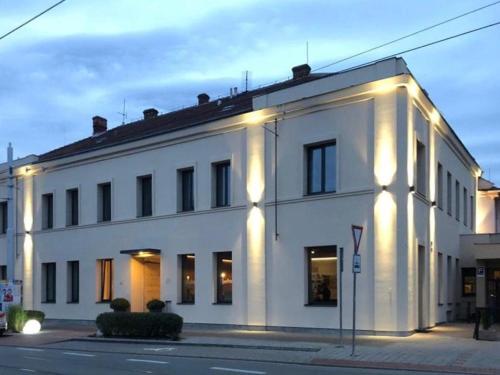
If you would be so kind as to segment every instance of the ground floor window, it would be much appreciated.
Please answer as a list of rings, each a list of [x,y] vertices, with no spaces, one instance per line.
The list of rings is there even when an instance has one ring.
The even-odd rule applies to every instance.
[[[0,280],[5,281],[7,280],[7,269],[6,265],[0,265]]]
[[[306,249],[307,253],[308,271],[308,301],[310,305],[337,305],[337,251],[336,246],[322,246],[320,247],[310,247]]]
[[[476,269],[474,268],[462,268],[462,294],[464,297],[469,296],[474,296],[476,293]]]
[[[42,263],[42,302],[47,303],[56,303],[56,265],[55,261],[50,263]]]
[[[180,256],[181,258],[181,303],[195,303],[195,254],[185,254]]]
[[[112,300],[113,296],[112,279],[113,281],[113,259],[100,259],[97,261],[98,281],[98,302],[108,302]]]
[[[67,303],[79,303],[79,261],[69,261],[67,271],[68,289]]]
[[[217,303],[224,303],[228,304],[232,303],[232,252],[216,252],[217,276]]]

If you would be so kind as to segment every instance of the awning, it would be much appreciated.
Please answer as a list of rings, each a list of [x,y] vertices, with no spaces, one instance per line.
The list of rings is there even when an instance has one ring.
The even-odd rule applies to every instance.
[[[160,249],[144,248],[140,249],[121,250],[120,253],[132,256],[139,256],[137,257],[145,256],[149,256],[162,254]]]

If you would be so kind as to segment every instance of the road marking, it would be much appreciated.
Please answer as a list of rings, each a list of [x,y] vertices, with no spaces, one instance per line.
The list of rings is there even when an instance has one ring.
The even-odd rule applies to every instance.
[[[25,356],[24,357],[24,358],[33,360],[48,361],[48,359],[43,358],[39,357]]]
[[[150,363],[159,364],[168,364],[168,362],[155,360],[137,359],[127,359],[127,361],[132,362]]]
[[[36,372],[35,370],[23,368],[20,368],[20,371],[31,372],[33,373]]]
[[[158,348],[144,348],[145,351],[152,351],[156,352],[163,351],[173,351],[177,349],[173,347],[160,347]]]
[[[232,372],[248,374],[254,374],[263,375],[267,373],[262,371],[258,371],[239,369],[230,368],[216,367],[212,367],[209,369],[213,370],[220,371]]]
[[[80,353],[74,352],[63,352],[63,354],[68,355],[76,356],[87,357],[95,357],[95,355],[93,354]]]
[[[42,352],[45,350],[41,349],[33,348],[17,347],[16,349],[25,351],[29,351]]]

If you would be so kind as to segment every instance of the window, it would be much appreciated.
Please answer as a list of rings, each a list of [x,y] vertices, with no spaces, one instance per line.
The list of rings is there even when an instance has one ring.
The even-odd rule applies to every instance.
[[[221,207],[230,206],[230,180],[231,176],[230,171],[230,162],[228,161],[213,164],[213,168],[215,193],[215,201],[214,207]]]
[[[454,303],[453,302],[453,289],[452,268],[452,258],[451,256],[447,256],[447,300],[448,304]]]
[[[42,303],[56,303],[56,265],[55,261],[50,263],[42,263]]]
[[[495,201],[495,225],[496,233],[500,233],[500,198],[496,198]]]
[[[46,194],[42,195],[42,229],[49,229],[53,228],[53,193],[48,193],[50,194]]]
[[[182,169],[178,171],[179,187],[180,198],[179,211],[194,211],[194,168],[190,168]]]
[[[474,230],[475,218],[474,200],[474,196],[470,196],[470,227],[473,231]]]
[[[460,219],[460,184],[458,180],[456,180],[455,183],[455,217],[458,222]]]
[[[311,146],[307,147],[307,194],[313,194],[335,192],[336,190],[336,142],[331,142],[326,144]]]
[[[79,303],[79,261],[67,261],[67,303]]]
[[[468,191],[464,186],[463,191],[463,221],[465,226],[467,226],[468,214]]]
[[[138,203],[138,217],[146,217],[152,215],[152,178],[151,174],[146,176],[142,176],[137,178]]]
[[[437,168],[437,204],[438,208],[443,209],[443,170],[442,166],[439,162]]]
[[[462,268],[462,295],[465,297],[471,296],[475,296],[476,292],[476,269],[474,268]]]
[[[79,214],[78,189],[71,189],[66,191],[66,225],[71,226],[78,225],[79,219]]]
[[[0,202],[0,234],[4,234],[7,232],[8,222],[8,212],[7,203],[7,201]]]
[[[181,303],[187,303],[187,304],[195,302],[195,254],[185,254],[180,256],[181,260]]]
[[[7,281],[7,266],[5,265],[1,265],[0,268],[0,280],[3,281]]]
[[[104,222],[111,221],[111,183],[104,183],[98,185],[98,222]]]
[[[444,284],[443,280],[444,274],[443,265],[444,267],[443,260],[443,255],[442,253],[438,253],[438,302],[441,306],[444,302]]]
[[[108,302],[112,300],[113,296],[113,259],[97,259],[98,283],[98,302]]]
[[[216,276],[217,284],[217,303],[226,304],[232,303],[232,252],[219,252],[215,253],[216,257],[217,272]]]
[[[323,246],[321,247],[307,248],[308,270],[308,301],[310,305],[331,305],[336,306],[337,302],[337,263],[336,246]]]
[[[416,186],[417,188],[417,192],[425,196],[426,194],[426,154],[425,145],[419,141],[417,141],[417,149],[416,162],[417,174],[416,172],[417,182]]]
[[[450,172],[447,172],[447,212],[450,217],[452,214],[452,176]]]

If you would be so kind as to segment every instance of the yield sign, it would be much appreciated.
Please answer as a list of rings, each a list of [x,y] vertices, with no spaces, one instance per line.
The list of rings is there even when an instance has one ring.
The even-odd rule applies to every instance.
[[[359,247],[360,241],[362,236],[363,228],[362,226],[352,225],[352,232],[354,244],[354,253],[357,254],[358,254]]]

